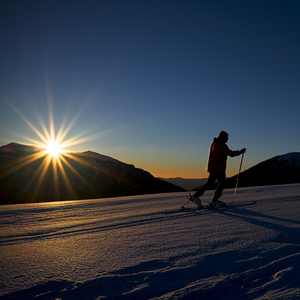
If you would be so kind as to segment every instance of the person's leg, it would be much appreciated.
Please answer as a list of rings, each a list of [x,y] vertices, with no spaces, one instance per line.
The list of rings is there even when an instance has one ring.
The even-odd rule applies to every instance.
[[[216,188],[212,201],[214,202],[218,200],[222,195],[224,189],[226,177],[225,172],[221,173],[218,173],[216,177],[218,184],[217,188]]]
[[[207,189],[213,186],[217,178],[217,174],[215,173],[210,173],[208,180],[205,184],[194,193],[193,197],[196,197],[197,198],[203,195]]]

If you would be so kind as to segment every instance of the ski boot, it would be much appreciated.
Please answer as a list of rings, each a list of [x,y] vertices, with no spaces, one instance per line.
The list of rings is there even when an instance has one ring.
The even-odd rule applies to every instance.
[[[198,208],[203,208],[203,206],[201,202],[200,198],[196,197],[193,195],[189,194],[188,199],[197,205],[198,205]]]
[[[225,202],[222,201],[217,199],[213,199],[211,203],[209,203],[209,204],[211,208],[215,208],[217,206],[223,207],[227,206]]]

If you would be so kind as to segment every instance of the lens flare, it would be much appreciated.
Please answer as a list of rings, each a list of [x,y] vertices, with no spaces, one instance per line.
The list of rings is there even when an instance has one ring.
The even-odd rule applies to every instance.
[[[89,130],[82,131],[76,136],[70,136],[70,131],[78,118],[79,114],[75,115],[69,123],[65,118],[59,129],[56,132],[51,104],[48,108],[49,126],[45,125],[44,121],[37,112],[37,116],[41,129],[37,127],[31,122],[15,107],[6,99],[7,102],[35,134],[39,139],[21,136],[31,143],[34,149],[33,153],[10,162],[0,175],[0,179],[7,176],[20,169],[26,168],[31,170],[27,183],[27,187],[23,191],[24,197],[29,190],[33,200],[39,193],[43,191],[43,184],[49,184],[49,174],[51,174],[51,180],[56,197],[52,200],[60,199],[61,191],[66,189],[69,199],[78,199],[70,180],[69,176],[79,178],[83,184],[96,194],[96,192],[91,185],[73,166],[73,163],[84,165],[90,165],[87,161],[81,158],[68,150],[72,146],[84,143],[88,141],[98,139],[110,133],[112,130],[104,131],[99,131],[95,134],[88,134]]]
[[[60,144],[56,141],[50,141],[46,146],[46,151],[50,156],[51,157],[56,157],[61,153],[63,152]]]

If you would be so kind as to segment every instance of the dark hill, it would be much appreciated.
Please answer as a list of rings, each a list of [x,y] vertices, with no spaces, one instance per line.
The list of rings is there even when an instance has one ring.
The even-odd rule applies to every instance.
[[[239,187],[257,186],[268,185],[286,184],[295,183],[300,183],[300,152],[294,152],[283,155],[280,155],[267,160],[260,163],[241,173],[239,180]],[[182,187],[188,190],[193,190],[207,182],[207,179],[194,179],[172,178],[166,178],[168,179],[161,178],[164,180],[170,182],[174,184]],[[236,183],[237,175],[232,177],[231,177],[226,180],[226,188],[231,188],[235,187]],[[216,188],[217,184],[211,188],[214,189]]]
[[[201,186],[207,182],[207,178],[195,179],[189,179],[178,177],[174,178],[159,178],[165,181],[169,182],[183,188],[184,189],[188,191],[190,191],[194,190],[200,186]]]
[[[69,153],[62,158],[60,166],[47,158],[47,156],[43,155],[43,150],[36,147],[22,145],[15,143],[0,147],[0,198],[1,204],[35,202],[59,200],[67,200],[96,198],[158,193],[183,191],[183,189],[172,184],[156,178],[148,172],[104,155],[89,151],[82,153]]]
[[[283,184],[300,183],[300,152],[294,152],[283,155],[280,155],[267,160],[260,163],[248,169],[240,174],[238,185],[241,187],[255,186]],[[230,188],[235,186],[237,177],[237,175],[226,180],[226,187]]]

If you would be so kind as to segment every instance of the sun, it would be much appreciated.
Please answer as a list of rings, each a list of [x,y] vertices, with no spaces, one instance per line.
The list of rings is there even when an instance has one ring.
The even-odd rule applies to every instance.
[[[46,152],[52,157],[56,157],[61,153],[63,152],[61,145],[57,142],[52,140],[51,142],[50,140],[46,146]]]
[[[16,170],[21,169],[30,164],[37,162],[37,168],[26,167],[26,171],[30,176],[28,183],[21,197],[27,197],[25,193],[30,193],[30,201],[37,199],[41,199],[49,196],[39,195],[40,190],[44,187],[44,182],[47,178],[47,184],[53,187],[53,199],[66,199],[65,192],[68,194],[69,199],[77,199],[76,192],[71,183],[70,175],[80,179],[82,183],[96,195],[97,193],[94,188],[76,169],[72,163],[79,163],[83,165],[90,165],[84,159],[75,155],[70,151],[70,147],[101,138],[110,131],[98,131],[94,134],[88,134],[92,129],[87,129],[74,135],[70,135],[74,125],[79,116],[79,112],[69,121],[67,117],[67,113],[57,131],[55,129],[54,118],[52,108],[52,103],[50,99],[48,101],[48,110],[49,126],[47,126],[40,114],[36,110],[36,114],[40,127],[37,127],[24,116],[9,100],[5,100],[36,135],[39,139],[32,137],[22,136],[22,142],[24,138],[30,142],[30,146],[34,146],[33,151],[16,162],[14,160],[11,168],[10,166],[4,174],[0,174],[0,179],[10,174]]]

